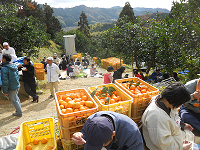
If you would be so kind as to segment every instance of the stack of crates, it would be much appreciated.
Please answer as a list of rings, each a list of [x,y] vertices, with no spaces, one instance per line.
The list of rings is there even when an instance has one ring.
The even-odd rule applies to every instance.
[[[153,96],[155,96],[159,94],[159,89],[156,88],[144,81],[136,77],[132,77],[134,78],[128,78],[115,80],[115,84],[121,88],[124,92],[130,95],[133,99],[133,101],[131,111],[131,116],[132,120],[133,120],[138,124],[141,119],[142,115],[149,103],[149,102]],[[151,92],[137,94],[137,95],[130,92],[131,91],[127,89],[121,84],[129,82],[132,81],[136,83],[139,82],[143,85],[147,86],[148,87],[148,91],[150,91]]]
[[[81,53],[77,53],[77,57],[79,60],[79,62],[82,62],[82,57]]]
[[[77,55],[73,55],[72,58],[73,56],[73,62],[75,62],[75,60],[77,57]]]
[[[98,106],[94,100],[90,95],[85,89],[75,89],[73,90],[57,92],[55,101],[56,103],[56,109],[58,118],[59,126],[58,124],[61,139],[63,147],[64,150],[77,150],[83,146],[81,146],[75,145],[71,139],[74,132],[80,132],[88,117],[98,111]],[[63,114],[60,108],[59,101],[60,99],[64,99],[61,97],[68,95],[75,94],[79,96],[80,96],[81,91],[85,95],[87,96],[88,100],[93,102],[93,108],[88,109],[74,112],[70,113]]]
[[[131,105],[133,100],[131,96],[130,96],[126,93],[120,88],[117,85],[113,84],[102,84],[104,85],[100,85],[95,87],[89,87],[89,93],[92,93],[96,88],[97,87],[99,88],[97,89],[102,89],[104,87],[112,87],[117,91],[118,97],[119,95],[122,99],[122,101],[116,103],[105,105],[102,104],[96,95],[93,96],[95,97],[93,97],[95,101],[96,101],[98,105],[99,111],[111,111],[123,114],[129,116],[127,117],[131,117]]]
[[[126,64],[123,64],[123,60],[121,60],[121,66],[120,64],[120,59],[114,57],[110,57],[106,59],[103,59],[101,60],[102,66],[105,70],[106,68],[107,70],[108,66],[112,66],[116,71],[118,69],[122,66],[125,66],[126,68]]]
[[[35,72],[35,76],[37,79],[38,80],[45,80],[45,73],[44,64],[40,63],[34,63]]]
[[[93,57],[93,62],[96,64],[98,64],[98,60],[97,57]]]
[[[43,119],[31,121],[28,121],[21,124],[19,134],[17,143],[16,150],[25,150],[27,145],[31,145],[33,150],[46,150],[50,145],[53,149],[51,150],[57,150],[57,139],[54,121],[53,118],[47,118]],[[42,144],[40,141],[44,138],[47,138],[47,142],[46,144]],[[33,144],[33,140],[37,138],[39,141],[39,143],[36,145]]]

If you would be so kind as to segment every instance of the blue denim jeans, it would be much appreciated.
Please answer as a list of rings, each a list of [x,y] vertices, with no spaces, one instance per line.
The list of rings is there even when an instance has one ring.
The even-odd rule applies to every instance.
[[[9,96],[12,101],[12,103],[14,106],[16,110],[16,112],[18,115],[22,115],[22,111],[19,96],[18,98],[18,94],[19,88],[18,88],[14,90],[9,90],[8,93]]]

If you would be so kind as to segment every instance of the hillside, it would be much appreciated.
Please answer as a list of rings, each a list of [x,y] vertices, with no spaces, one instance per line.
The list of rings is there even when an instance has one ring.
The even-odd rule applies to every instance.
[[[122,10],[122,7],[117,7],[107,8],[89,7],[88,7],[84,5],[80,5],[72,8],[53,8],[54,12],[54,14],[53,15],[58,18],[61,23],[63,28],[67,27],[76,26],[77,26],[81,12],[83,11],[86,13],[89,24],[104,23],[110,23],[118,19],[119,15]],[[137,8],[133,8],[134,14],[136,16],[146,15],[148,13],[153,14],[151,13],[156,13],[157,11],[161,13],[169,13],[170,11],[166,9],[156,8],[145,8],[135,7]]]

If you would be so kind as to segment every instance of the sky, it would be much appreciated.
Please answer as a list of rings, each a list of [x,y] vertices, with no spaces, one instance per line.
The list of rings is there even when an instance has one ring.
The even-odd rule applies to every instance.
[[[93,7],[106,8],[110,8],[115,6],[119,6],[123,7],[128,0],[34,0],[39,4],[44,4],[46,3],[52,7],[57,8],[70,8],[81,5],[84,5],[88,7]],[[180,2],[180,0],[129,0],[130,4],[132,8],[137,7],[154,8],[165,8],[169,10],[171,10],[172,3],[173,1],[177,1]]]

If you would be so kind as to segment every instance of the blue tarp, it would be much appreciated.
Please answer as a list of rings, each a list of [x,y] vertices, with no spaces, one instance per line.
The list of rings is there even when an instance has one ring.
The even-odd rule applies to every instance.
[[[177,72],[180,74],[186,74],[190,71],[188,70],[184,70],[186,71]]]

